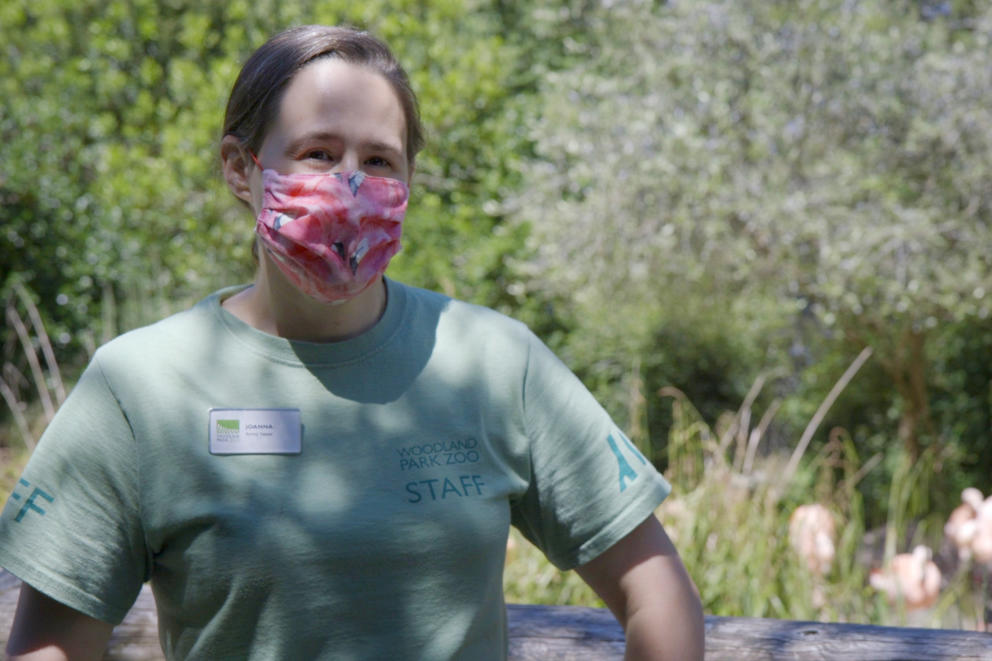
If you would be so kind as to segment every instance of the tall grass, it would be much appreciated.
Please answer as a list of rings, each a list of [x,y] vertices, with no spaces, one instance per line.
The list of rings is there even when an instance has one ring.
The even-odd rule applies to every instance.
[[[3,307],[8,330],[3,338],[2,366],[0,370],[0,394],[11,413],[15,425],[27,450],[33,450],[36,440],[36,428],[50,422],[57,408],[66,397],[66,391],[52,345],[37,307],[27,289],[19,283],[12,285],[12,294]],[[43,415],[39,421],[38,416],[27,415],[32,401],[40,405]]]

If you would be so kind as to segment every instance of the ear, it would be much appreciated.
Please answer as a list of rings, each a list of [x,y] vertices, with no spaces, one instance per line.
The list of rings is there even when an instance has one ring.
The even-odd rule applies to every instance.
[[[230,134],[223,137],[220,147],[223,174],[229,188],[236,197],[251,205],[250,177],[255,166],[240,139]]]

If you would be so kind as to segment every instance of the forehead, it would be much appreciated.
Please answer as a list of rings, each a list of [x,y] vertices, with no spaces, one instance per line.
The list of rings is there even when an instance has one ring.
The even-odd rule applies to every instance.
[[[279,112],[272,129],[288,141],[299,135],[316,132],[326,132],[338,134],[345,138],[376,142],[391,146],[405,154],[405,118],[402,106],[394,89],[384,76],[366,67],[346,62],[335,57],[324,57],[307,64],[294,75],[280,101]]]

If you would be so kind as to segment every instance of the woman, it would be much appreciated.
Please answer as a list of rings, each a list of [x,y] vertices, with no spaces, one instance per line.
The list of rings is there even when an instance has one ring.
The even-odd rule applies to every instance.
[[[422,135],[414,96],[402,70],[382,42],[354,30],[307,25],[277,35],[249,58],[231,93],[220,151],[229,189],[256,215],[258,269],[253,285],[218,291],[192,309],[120,337],[100,349],[39,445],[0,520],[0,564],[25,581],[8,648],[14,658],[98,658],[146,579],[155,592],[162,643],[167,658],[502,659],[507,653],[502,578],[506,534],[512,522],[560,567],[573,567],[599,593],[627,631],[627,658],[701,658],[702,611],[690,580],[653,511],[670,489],[563,365],[523,326],[493,312],[385,279],[382,271],[399,246],[399,231]]]

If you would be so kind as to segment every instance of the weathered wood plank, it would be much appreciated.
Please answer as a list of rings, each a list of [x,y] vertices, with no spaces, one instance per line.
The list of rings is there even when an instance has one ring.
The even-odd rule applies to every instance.
[[[992,661],[992,634],[974,632],[748,618],[706,616],[706,658],[710,661],[911,661]],[[610,613],[602,609],[561,606],[511,605],[508,609],[510,660],[515,661],[610,661],[622,659],[624,644],[622,631]],[[109,661],[161,661],[163,657],[158,641],[154,603],[150,589],[146,585],[125,621],[116,628],[105,659]],[[0,570],[0,646],[5,645],[21,582]]]
[[[965,661],[992,660],[992,634],[963,631],[779,620],[772,619],[706,616],[706,657],[708,661],[785,661],[794,660],[851,661]],[[607,610],[572,607],[523,606],[510,605],[509,610],[511,656],[518,661],[536,661],[540,659],[565,659],[581,661],[622,659],[623,633]]]
[[[610,612],[602,609],[579,607],[522,605],[510,604],[508,608],[509,658],[515,661],[534,661],[543,660],[582,661],[622,659],[624,650],[624,638],[622,629]]]
[[[953,630],[873,626],[869,625],[792,621],[754,618],[706,617],[707,658],[712,661],[805,660],[828,660],[857,659],[861,661],[975,661],[992,659],[992,634]]]

